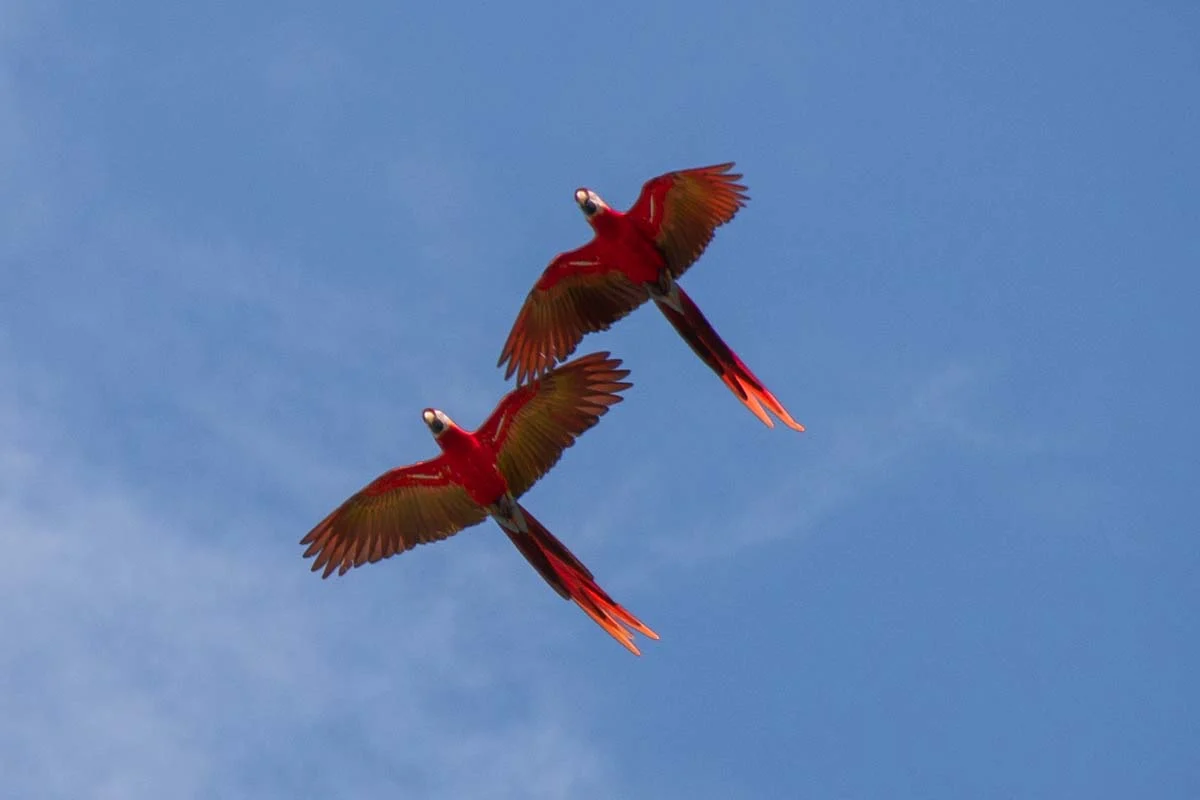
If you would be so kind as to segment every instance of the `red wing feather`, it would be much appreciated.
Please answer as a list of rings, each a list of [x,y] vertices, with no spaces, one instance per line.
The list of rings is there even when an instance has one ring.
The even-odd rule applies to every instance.
[[[470,499],[465,489],[448,478],[443,456],[389,471],[348,499],[307,534],[299,543],[309,545],[303,557],[315,556],[312,571],[324,570],[322,577],[327,577],[336,569],[340,575],[352,568],[383,559],[421,544],[440,540],[487,518],[487,511]]]
[[[659,246],[674,277],[678,278],[699,258],[713,237],[715,228],[730,221],[749,199],[744,186],[738,183],[743,175],[729,172],[735,164],[728,163],[667,173],[652,179],[644,184],[641,194],[628,213],[642,224]]]
[[[514,497],[520,497],[558,461],[564,449],[571,446],[579,435],[597,423],[612,405],[623,400],[619,393],[632,385],[624,380],[630,372],[620,368],[622,362],[603,351],[580,357],[549,372],[508,394],[475,434],[494,445],[497,453],[497,465]]]
[[[603,263],[594,240],[579,249],[558,255],[546,269],[526,298],[502,350],[498,365],[506,366],[505,379],[516,373],[518,385],[538,376],[569,356],[588,333],[604,330],[646,301],[649,296],[646,288],[629,280],[621,271]]]

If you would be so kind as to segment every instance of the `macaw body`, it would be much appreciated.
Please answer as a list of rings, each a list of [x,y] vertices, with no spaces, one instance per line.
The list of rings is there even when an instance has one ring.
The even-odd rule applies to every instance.
[[[517,500],[558,461],[563,451],[622,398],[619,393],[630,386],[620,361],[603,352],[577,358],[508,393],[476,431],[463,430],[439,409],[425,409],[422,414],[442,453],[435,458],[386,472],[343,503],[300,541],[309,546],[303,556],[314,557],[312,571],[324,570],[322,578],[386,558],[423,543],[441,540],[490,516],[558,595],[571,600],[627,649],[639,655],[631,630],[655,639],[659,636],[609,597],[596,583],[591,572]]]
[[[473,501],[486,508],[493,506],[498,498],[509,493],[508,487],[496,464],[497,454],[495,445],[474,432],[468,431],[451,422],[436,439],[445,460],[447,471],[453,481],[464,487]]]
[[[594,192],[584,187],[576,191],[576,200],[594,231],[594,238],[584,246],[558,255],[547,267],[527,297],[501,353],[498,365],[506,365],[506,378],[516,373],[518,385],[544,372],[572,353],[586,334],[606,329],[651,298],[688,344],[751,412],[769,427],[774,427],[769,411],[794,430],[804,430],[718,334],[677,281],[706,248],[717,227],[729,221],[748,199],[738,174],[730,173],[732,163],[662,174],[646,183],[634,205],[626,213],[612,209]]]

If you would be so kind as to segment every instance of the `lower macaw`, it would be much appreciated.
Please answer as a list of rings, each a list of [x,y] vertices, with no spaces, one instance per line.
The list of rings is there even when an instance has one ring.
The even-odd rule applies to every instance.
[[[591,572],[517,500],[558,461],[564,449],[622,398],[618,393],[630,387],[620,360],[600,351],[573,360],[508,393],[475,432],[460,428],[441,410],[426,408],[421,415],[443,453],[434,458],[386,472],[343,503],[300,541],[309,546],[303,556],[314,557],[312,571],[324,570],[322,578],[386,558],[421,544],[444,539],[491,516],[540,575],[560,596],[571,600],[627,649],[638,655],[632,630],[658,640],[658,635],[612,599],[596,583]]]

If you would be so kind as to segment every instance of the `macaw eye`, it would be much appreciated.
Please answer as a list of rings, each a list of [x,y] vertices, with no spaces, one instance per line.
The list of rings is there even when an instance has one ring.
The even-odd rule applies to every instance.
[[[435,418],[430,424],[431,429],[434,434],[438,434],[442,433],[445,427],[442,421]]]
[[[582,208],[584,212],[587,216],[593,216],[599,208],[597,206],[590,198],[583,203]]]

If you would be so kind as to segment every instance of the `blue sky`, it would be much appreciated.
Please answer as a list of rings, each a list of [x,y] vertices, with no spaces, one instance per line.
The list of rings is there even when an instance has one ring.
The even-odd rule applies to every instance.
[[[1200,796],[1200,551],[1195,510],[1200,266],[1200,9],[1189,3],[814,3],[512,4],[83,3],[0,0],[0,543],[8,559],[0,580],[0,773],[13,797],[984,798]],[[571,195],[582,184],[623,208],[653,174],[736,159],[753,198],[683,282],[709,319],[809,431],[768,430],[748,414],[652,309],[585,343],[625,358],[636,387],[528,496],[528,504],[662,640],[634,659],[544,585],[492,525],[324,583],[309,573],[296,541],[330,509],[380,471],[436,452],[419,414],[429,404],[474,427],[508,388],[494,364],[521,299],[550,258],[590,235]]]

